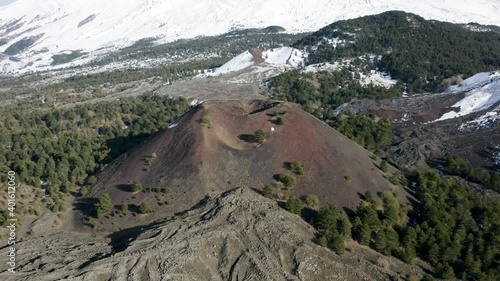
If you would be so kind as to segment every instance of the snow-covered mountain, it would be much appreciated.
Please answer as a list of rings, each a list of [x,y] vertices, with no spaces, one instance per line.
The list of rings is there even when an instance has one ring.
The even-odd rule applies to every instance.
[[[170,42],[180,38],[191,38],[202,35],[214,35],[223,33],[233,29],[263,27],[274,25],[283,26],[288,32],[313,31],[337,20],[351,18],[393,10],[402,10],[420,15],[426,18],[455,22],[477,22],[483,24],[500,25],[500,2],[496,0],[425,0],[417,1],[395,0],[257,0],[253,1],[233,0],[171,0],[167,1],[153,0],[87,0],[83,1],[69,0],[18,0],[8,5],[0,7],[0,53],[4,54],[0,59],[0,73],[16,73],[36,70],[44,66],[50,66],[55,54],[70,54],[77,51],[88,54],[80,57],[72,63],[82,64],[103,53],[130,45],[138,40],[146,38],[156,38],[158,43]]]

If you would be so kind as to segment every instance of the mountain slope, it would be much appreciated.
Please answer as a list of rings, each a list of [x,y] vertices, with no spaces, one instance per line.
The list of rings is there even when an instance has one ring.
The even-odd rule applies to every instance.
[[[192,38],[197,36],[221,34],[235,28],[264,27],[272,25],[284,26],[289,32],[312,31],[337,20],[378,13],[390,10],[402,10],[414,13],[430,18],[454,22],[475,22],[486,24],[500,25],[498,2],[494,0],[468,1],[460,1],[442,0],[438,1],[426,0],[415,3],[399,0],[337,0],[287,1],[282,0],[266,1],[234,1],[222,0],[200,1],[190,0],[160,1],[156,0],[102,1],[95,0],[83,1],[63,1],[53,0],[40,2],[35,0],[19,0],[11,4],[0,8],[0,51],[7,56],[16,56],[11,60],[3,58],[0,64],[0,69],[3,73],[27,68],[34,71],[37,66],[50,65],[55,54],[64,54],[78,57],[75,63],[87,62],[96,56],[113,49],[125,47],[141,39],[154,38],[161,42],[168,42],[181,38]],[[96,53],[85,54],[99,49]]]
[[[300,49],[305,48],[310,51],[307,62],[313,64],[328,62],[334,62],[344,59],[371,56],[375,66],[388,73],[394,78],[406,83],[406,91],[411,94],[426,91],[433,91],[453,82],[452,78],[459,75],[470,76],[480,72],[493,71],[500,68],[500,34],[493,31],[478,32],[469,30],[462,25],[427,20],[414,14],[395,11],[389,11],[381,14],[354,19],[336,22],[298,41],[294,46]]]
[[[404,201],[406,194],[387,180],[377,166],[377,161],[371,159],[371,153],[293,104],[258,101],[215,101],[205,102],[189,112],[174,127],[159,133],[110,165],[100,175],[96,183],[82,203],[90,202],[104,193],[109,193],[115,206],[126,203],[133,207],[145,202],[159,211],[144,217],[112,218],[119,225],[137,225],[149,220],[191,208],[208,194],[218,194],[238,186],[261,188],[266,184],[276,184],[275,175],[282,173],[293,174],[287,164],[297,159],[304,164],[304,175],[295,175],[297,183],[292,189],[277,189],[278,196],[289,194],[300,196],[311,194],[317,195],[322,203],[333,202],[340,207],[355,209],[360,201],[360,195],[368,190],[373,194],[386,190],[394,190]],[[152,192],[132,192],[130,187],[134,180],[140,180],[144,189],[171,188],[168,195]],[[254,133],[260,129],[264,130],[266,141],[259,145],[254,138]],[[277,125],[273,113],[287,111],[284,116],[285,125]],[[200,121],[204,118],[212,120],[210,129]],[[103,228],[113,228],[108,224],[104,224]],[[93,206],[81,208],[89,210]],[[158,204],[167,201],[168,205]],[[151,161],[151,154],[156,156]]]
[[[1,280],[90,280],[94,281],[109,280],[257,280],[395,280],[401,272],[422,272],[418,268],[407,265],[394,258],[385,258],[387,267],[375,263],[381,255],[352,244],[354,250],[344,256],[338,256],[331,251],[314,243],[315,230],[300,218],[282,209],[272,200],[264,198],[248,188],[238,188],[208,200],[206,204],[184,214],[140,228],[123,230],[106,238],[80,233],[64,233],[47,237],[26,239],[18,244],[18,272],[14,275],[0,272]],[[1,271],[8,265],[3,262],[0,266]],[[7,248],[3,248],[0,253],[6,255]]]

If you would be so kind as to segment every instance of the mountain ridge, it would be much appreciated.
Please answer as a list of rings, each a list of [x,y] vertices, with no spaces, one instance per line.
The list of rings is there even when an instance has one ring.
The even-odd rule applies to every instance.
[[[205,203],[185,213],[161,220],[147,226],[115,232],[105,238],[84,233],[67,232],[45,237],[34,237],[19,242],[19,269],[14,277],[4,272],[0,273],[1,280],[88,280],[97,281],[113,279],[120,280],[315,280],[384,280],[397,277],[400,271],[421,272],[419,268],[404,263],[394,258],[386,257],[387,267],[376,263],[382,256],[354,243],[349,246],[354,251],[343,256],[337,255],[331,251],[314,243],[315,230],[299,217],[284,210],[273,200],[265,198],[249,188],[234,188],[220,195],[207,199]],[[0,249],[2,254],[9,249]],[[1,264],[0,270],[7,265]]]
[[[436,1],[427,0],[419,3],[407,4],[399,0],[384,1],[376,0],[367,2],[362,0],[340,1],[315,0],[304,3],[300,1],[233,1],[221,0],[200,2],[195,0],[166,2],[151,0],[130,0],[125,3],[109,1],[104,2],[95,0],[79,2],[50,0],[42,2],[30,0],[19,0],[0,9],[0,52],[4,52],[14,44],[18,44],[14,59],[3,58],[0,63],[0,69],[4,72],[15,72],[27,67],[33,71],[37,66],[50,65],[53,60],[53,55],[61,55],[79,51],[92,53],[79,57],[73,64],[83,64],[104,53],[128,46],[142,39],[154,38],[159,43],[173,41],[177,39],[220,34],[234,29],[251,28],[261,28],[274,25],[282,26],[289,32],[313,31],[338,20],[351,18],[393,10],[402,10],[415,13],[428,18],[462,23],[475,22],[483,24],[500,25],[497,15],[499,9],[494,0],[482,0],[481,3],[471,4],[466,1],[459,2],[446,0]],[[123,7],[117,10],[117,6]]]

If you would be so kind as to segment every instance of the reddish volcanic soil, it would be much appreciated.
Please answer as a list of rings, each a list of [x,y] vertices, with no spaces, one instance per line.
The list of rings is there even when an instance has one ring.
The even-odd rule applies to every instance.
[[[110,165],[98,178],[98,183],[92,189],[87,198],[96,198],[103,193],[109,193],[117,207],[125,201],[131,206],[146,202],[156,210],[153,214],[129,217],[118,225],[136,225],[189,209],[201,200],[207,195],[214,196],[238,186],[244,186],[260,189],[266,184],[275,184],[274,175],[280,173],[293,174],[287,168],[286,163],[299,159],[305,166],[305,174],[297,177],[297,185],[288,191],[276,191],[281,194],[294,194],[299,196],[311,194],[316,194],[323,203],[333,202],[340,207],[355,208],[360,200],[359,194],[369,190],[373,194],[389,189],[395,191],[403,200],[406,196],[403,190],[389,183],[370,157],[371,153],[304,111],[294,104],[257,100],[255,101],[217,101],[205,102],[183,116],[176,127],[158,133]],[[151,192],[130,192],[130,184],[136,179],[141,181],[144,188],[171,188],[172,192],[168,195]],[[266,140],[261,146],[254,142],[253,135],[259,129],[266,131]],[[286,110],[284,126],[275,124],[274,112]],[[158,156],[153,160],[149,170],[145,169],[147,160],[154,152]],[[200,122],[205,117],[211,118],[212,124],[210,128]],[[161,206],[157,203],[167,201],[168,205]]]

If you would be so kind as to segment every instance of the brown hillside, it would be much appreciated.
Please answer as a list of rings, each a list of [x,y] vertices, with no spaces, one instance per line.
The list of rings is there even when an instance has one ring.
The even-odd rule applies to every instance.
[[[297,177],[297,185],[291,190],[277,193],[301,195],[316,194],[322,203],[333,202],[340,207],[355,208],[360,200],[359,194],[368,190],[375,194],[384,190],[391,189],[398,193],[404,192],[389,183],[370,157],[371,153],[304,111],[294,104],[259,101],[213,101],[203,103],[186,114],[176,127],[160,132],[113,163],[99,176],[98,181],[87,197],[96,198],[103,193],[109,193],[117,207],[125,201],[131,206],[146,202],[156,210],[153,214],[124,218],[120,226],[140,224],[191,208],[207,195],[214,196],[237,186],[251,187],[260,189],[263,185],[276,183],[272,176],[279,173],[291,173],[284,164],[299,159],[305,166],[305,174]],[[172,190],[170,194],[151,192],[130,192],[130,186],[133,181],[139,179],[144,188],[168,188]],[[266,131],[266,140],[261,146],[254,142],[253,135],[259,129]],[[284,125],[277,125],[272,113],[286,111]],[[200,121],[207,116],[212,122],[211,128]],[[149,157],[153,163],[148,167],[146,163]],[[271,127],[275,128],[275,133],[271,132]],[[152,154],[156,154],[156,158],[152,159]],[[166,200],[169,205],[162,205]]]

